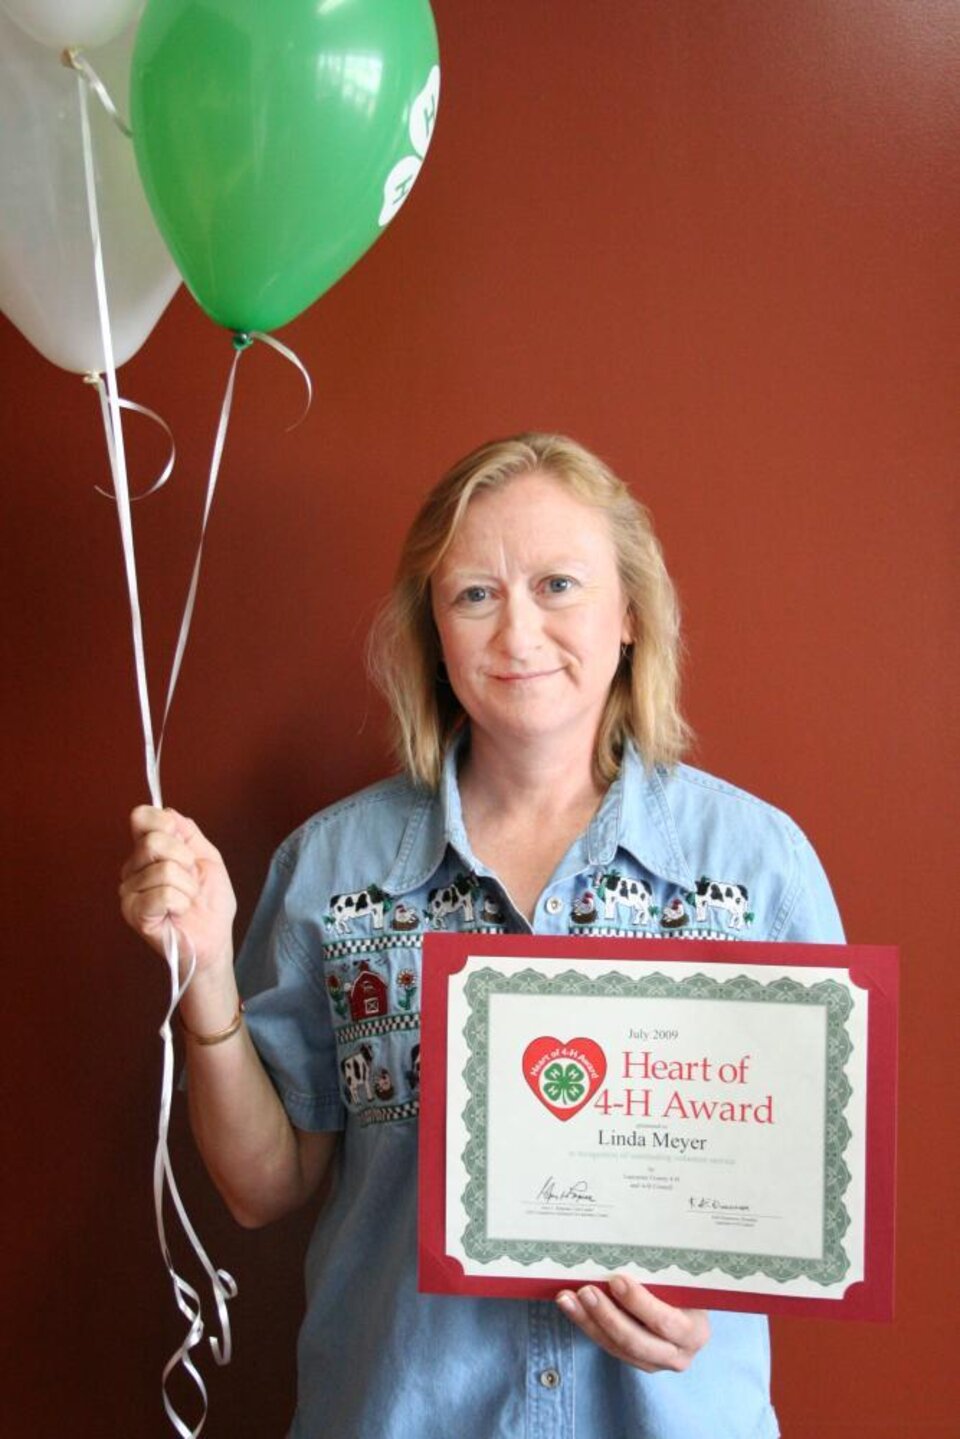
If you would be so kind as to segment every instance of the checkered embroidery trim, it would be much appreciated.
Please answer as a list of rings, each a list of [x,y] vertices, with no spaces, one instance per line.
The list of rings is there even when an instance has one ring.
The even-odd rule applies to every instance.
[[[368,1107],[359,1114],[359,1121],[362,1126],[418,1117],[420,1105],[419,1099],[414,1099],[403,1104],[378,1107]]]
[[[326,957],[332,961],[368,954],[377,954],[390,949],[420,950],[425,933],[452,933],[442,927],[435,929],[428,927],[414,932],[391,931],[360,938],[326,941],[324,947]],[[496,934],[505,932],[505,924],[480,923],[458,932],[485,934]]]
[[[354,1022],[336,1029],[336,1037],[338,1044],[346,1044],[367,1037],[374,1037],[400,1031],[419,1029],[420,1018],[419,1011],[401,1013],[397,1012],[373,1017],[369,1019]]]
[[[341,959],[363,954],[376,953],[395,948],[419,949],[422,943],[423,932],[409,933],[390,932],[356,939],[327,941],[324,946],[327,957],[332,960]]]

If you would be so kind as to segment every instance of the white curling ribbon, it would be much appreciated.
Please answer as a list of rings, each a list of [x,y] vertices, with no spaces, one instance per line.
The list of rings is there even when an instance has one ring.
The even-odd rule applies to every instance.
[[[84,55],[77,48],[68,48],[62,52],[61,60],[64,65],[77,71],[86,81],[89,87],[96,95],[107,114],[120,131],[130,139],[133,135],[128,124],[123,120],[104,83]]]
[[[131,495],[132,502],[147,498],[164,486],[175,468],[176,448],[172,432],[169,426],[157,413],[144,406],[121,397],[119,401],[120,408],[132,412],[141,414],[155,423],[165,431],[170,444],[170,450],[165,466],[157,478],[144,490],[136,495]],[[85,377],[85,382],[96,388],[101,403],[108,454],[112,451],[112,430],[109,413],[107,392],[101,374],[91,373]],[[93,487],[98,494],[115,501],[115,494],[98,485]]]
[[[242,355],[253,340],[261,341],[278,352],[297,368],[304,380],[307,391],[306,407],[294,425],[301,423],[312,403],[312,385],[308,371],[293,351],[269,335],[258,331],[251,331],[238,337],[239,346],[236,350],[229,374],[217,428],[207,487],[199,541],[171,669],[157,754],[159,764],[166,724],[179,675],[193,616],[200,574],[206,531],[216,489],[232,408],[237,368]]]
[[[229,1363],[232,1349],[227,1301],[237,1293],[232,1276],[212,1266],[186,1214],[172,1171],[168,1142],[174,1073],[174,1047],[170,1020],[192,975],[196,959],[192,959],[183,987],[179,980],[179,941],[171,923],[166,929],[165,947],[171,982],[170,1003],[161,1031],[163,1047],[163,1070],[158,1136],[154,1167],[154,1198],[160,1248],[173,1288],[175,1300],[189,1327],[185,1339],[163,1369],[162,1392],[165,1411],[181,1439],[198,1439],[206,1419],[208,1404],[205,1384],[190,1354],[203,1338],[204,1324],[199,1294],[175,1269],[166,1236],[163,1211],[165,1190],[169,1193],[180,1223],[210,1282],[222,1333],[210,1339],[215,1361]],[[104,408],[105,431],[114,487],[130,606],[137,685],[144,740],[147,779],[153,804],[162,807],[159,772],[159,748],[155,745],[149,698],[121,414],[122,407],[117,388],[102,252],[87,98],[87,79],[76,65],[83,145],[84,171],[90,222],[99,317],[105,361],[108,403]],[[191,1430],[180,1417],[167,1394],[167,1380],[178,1367],[194,1382],[200,1396],[203,1414]],[[209,482],[203,523],[205,528],[219,464],[238,354],[232,367],[218,435],[218,449]],[[200,556],[198,551],[195,576],[181,625],[175,668],[178,672],[191,616]],[[168,690],[165,723],[176,680],[175,672]]]
[[[154,1165],[153,1187],[156,1221],[162,1255],[173,1283],[175,1302],[189,1324],[184,1341],[167,1362],[162,1375],[162,1394],[165,1411],[181,1439],[197,1439],[203,1428],[208,1410],[208,1398],[205,1383],[191,1356],[191,1351],[201,1343],[205,1329],[197,1290],[175,1271],[167,1239],[164,1214],[165,1194],[169,1195],[183,1230],[208,1279],[214,1296],[221,1335],[211,1335],[209,1341],[216,1363],[227,1365],[232,1358],[232,1342],[227,1303],[238,1293],[236,1284],[229,1272],[212,1266],[187,1215],[171,1166],[168,1141],[174,1079],[174,1050],[172,1034],[172,1018],[194,974],[197,959],[192,949],[186,975],[181,984],[179,973],[180,961],[178,935],[173,925],[168,923],[163,937],[170,980],[170,1003],[160,1031],[164,1056],[157,1144]],[[168,1380],[179,1366],[194,1381],[201,1399],[201,1415],[194,1429],[189,1429],[174,1407],[167,1391]]]
[[[106,431],[108,452],[114,485],[131,616],[138,696],[144,738],[146,774],[152,802],[159,808],[162,803],[146,676],[142,625],[133,542],[125,453],[104,270],[87,94],[87,81],[79,69],[77,75],[86,190],[90,222],[97,298],[109,401],[106,416],[109,420]]]
[[[287,429],[287,433],[298,427],[304,420],[311,407],[313,398],[313,391],[312,382],[308,371],[294,351],[268,334],[260,331],[250,331],[249,338],[266,344],[277,352],[295,367],[299,372],[304,382],[307,394],[305,405],[299,417]]]

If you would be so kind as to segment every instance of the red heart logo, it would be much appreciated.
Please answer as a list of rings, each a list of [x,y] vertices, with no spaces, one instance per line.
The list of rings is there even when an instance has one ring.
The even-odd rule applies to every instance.
[[[592,1097],[603,1082],[607,1066],[604,1052],[596,1042],[588,1038],[579,1037],[563,1042],[552,1036],[542,1036],[530,1041],[524,1052],[522,1062],[523,1074],[530,1088],[543,1105],[560,1120],[566,1121],[579,1112]]]

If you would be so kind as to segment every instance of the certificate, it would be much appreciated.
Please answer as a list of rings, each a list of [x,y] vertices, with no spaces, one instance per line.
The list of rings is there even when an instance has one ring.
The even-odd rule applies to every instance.
[[[420,1161],[420,1288],[427,1291],[538,1298],[627,1271],[676,1304],[884,1320],[892,1315],[897,971],[896,951],[875,947],[498,936],[428,935],[424,947]]]

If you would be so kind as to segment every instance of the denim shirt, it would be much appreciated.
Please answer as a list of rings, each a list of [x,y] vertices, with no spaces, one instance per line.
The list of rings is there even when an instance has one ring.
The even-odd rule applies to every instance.
[[[428,930],[836,942],[844,937],[827,879],[807,839],[787,816],[729,784],[687,766],[647,771],[629,749],[619,774],[585,833],[573,843],[537,901],[532,927],[492,872],[472,853],[462,819],[453,752],[436,795],[398,777],[374,786],[314,816],[280,847],[237,964],[252,1037],[294,1125],[309,1131],[344,1130],[336,1189],[317,1220],[306,1263],[307,1307],[299,1342],[298,1406],[289,1439],[683,1439],[771,1439],[779,1433],[769,1397],[768,1324],[759,1315],[712,1313],[712,1337],[687,1372],[647,1375],[612,1358],[581,1334],[552,1303],[419,1294],[416,1287],[420,964],[422,936]]]

